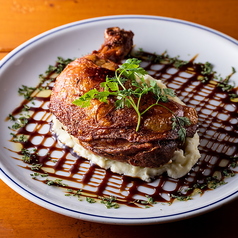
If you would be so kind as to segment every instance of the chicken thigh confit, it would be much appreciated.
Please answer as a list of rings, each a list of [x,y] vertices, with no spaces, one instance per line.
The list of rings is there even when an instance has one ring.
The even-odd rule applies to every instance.
[[[75,137],[82,146],[93,153],[110,159],[128,163],[135,166],[155,168],[168,163],[172,158],[175,151],[184,147],[183,142],[179,139],[178,128],[172,128],[172,119],[175,115],[179,117],[187,117],[191,123],[185,127],[187,137],[193,137],[197,130],[198,119],[195,109],[171,100],[167,102],[160,102],[160,105],[155,105],[142,116],[139,130],[136,129],[138,117],[135,111],[132,107],[125,107],[119,109],[115,107],[115,99],[111,96],[106,103],[94,98],[89,107],[83,108],[73,104],[72,102],[90,90],[95,88],[99,91],[103,90],[100,84],[105,81],[107,76],[113,77],[120,63],[131,50],[133,46],[133,33],[130,31],[126,31],[114,26],[114,28],[108,28],[105,32],[105,41],[98,51],[94,51],[89,55],[77,59],[70,63],[57,78],[52,93],[50,101],[50,110],[55,117],[63,124],[65,130],[71,135]],[[156,102],[151,92],[141,97],[140,110],[144,110]],[[126,87],[130,87],[129,83]]]

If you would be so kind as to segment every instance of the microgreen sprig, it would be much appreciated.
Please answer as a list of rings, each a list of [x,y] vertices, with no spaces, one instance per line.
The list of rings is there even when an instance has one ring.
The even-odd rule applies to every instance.
[[[137,114],[138,119],[137,122],[136,131],[138,131],[140,126],[143,114],[144,114],[153,107],[157,105],[164,107],[172,113],[178,123],[175,125],[179,125],[181,130],[179,132],[183,131],[183,138],[186,133],[184,126],[188,125],[188,123],[182,123],[183,120],[181,120],[170,110],[165,106],[158,103],[161,102],[168,102],[170,97],[174,97],[175,95],[174,90],[167,88],[160,88],[156,81],[151,80],[146,83],[145,77],[148,73],[139,65],[141,61],[135,58],[131,58],[126,60],[115,72],[115,77],[106,77],[106,80],[99,85],[103,88],[103,91],[99,91],[99,90],[95,88],[91,90],[84,94],[72,103],[76,105],[84,108],[90,106],[91,100],[96,98],[102,102],[107,103],[110,96],[114,96],[116,99],[115,103],[116,109],[127,107],[132,107]],[[142,111],[140,106],[142,97],[148,93],[151,92],[156,100],[157,101],[146,108]],[[132,85],[130,87],[126,87],[126,81]]]

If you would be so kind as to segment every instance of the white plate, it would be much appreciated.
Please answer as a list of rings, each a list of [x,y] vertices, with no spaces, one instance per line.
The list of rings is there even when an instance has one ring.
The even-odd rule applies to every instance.
[[[166,49],[171,56],[179,55],[181,59],[188,60],[194,55],[199,54],[197,61],[202,62],[210,61],[215,65],[214,69],[223,76],[230,74],[232,66],[238,68],[237,62],[238,56],[238,43],[235,39],[209,28],[189,22],[170,18],[136,15],[124,15],[122,16],[113,16],[89,19],[65,25],[46,32],[26,42],[14,50],[1,61],[0,70],[1,76],[0,100],[1,104],[0,111],[0,129],[1,133],[0,140],[1,165],[0,172],[2,180],[18,193],[30,200],[50,210],[72,217],[90,221],[112,224],[152,224],[173,221],[190,217],[206,212],[238,197],[238,176],[228,179],[228,184],[206,193],[202,196],[197,196],[192,200],[185,202],[176,202],[170,206],[159,204],[149,209],[141,209],[123,206],[118,209],[107,209],[100,204],[92,204],[76,201],[72,198],[65,197],[59,189],[49,187],[30,178],[29,171],[17,166],[19,162],[11,158],[11,153],[3,147],[9,147],[9,136],[8,123],[4,120],[10,112],[19,105],[19,97],[16,90],[23,84],[34,87],[38,82],[38,75],[46,70],[49,64],[53,64],[58,56],[73,58],[86,54],[99,47],[103,41],[103,33],[106,28],[116,26],[133,31],[135,35],[134,42],[136,46],[150,52],[163,53]],[[233,78],[237,85],[238,79]]]

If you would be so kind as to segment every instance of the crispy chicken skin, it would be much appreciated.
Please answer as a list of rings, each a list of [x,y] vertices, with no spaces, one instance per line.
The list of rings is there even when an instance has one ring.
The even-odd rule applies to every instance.
[[[130,31],[125,31],[117,27],[109,28],[105,31],[105,41],[98,51],[93,51],[92,54],[77,59],[68,65],[58,77],[55,83],[50,100],[50,110],[64,126],[68,133],[77,138],[80,144],[94,153],[116,160],[122,161],[136,166],[149,167],[158,167],[168,162],[171,158],[176,150],[182,146],[176,130],[172,130],[172,113],[163,107],[159,106],[154,106],[146,113],[143,116],[140,128],[137,133],[135,129],[137,124],[137,115],[133,108],[128,108],[116,109],[114,103],[115,98],[110,98],[108,103],[103,103],[96,99],[92,99],[90,107],[82,108],[72,104],[73,101],[88,91],[94,88],[101,90],[100,83],[105,81],[106,76],[114,76],[114,72],[118,67],[121,60],[131,51],[133,43],[132,39],[134,34]],[[188,117],[192,124],[186,128],[187,136],[192,137],[197,129],[197,116],[196,111],[192,108],[182,105],[171,100],[165,104],[175,115]],[[140,111],[144,109],[156,101],[149,93],[142,99]]]

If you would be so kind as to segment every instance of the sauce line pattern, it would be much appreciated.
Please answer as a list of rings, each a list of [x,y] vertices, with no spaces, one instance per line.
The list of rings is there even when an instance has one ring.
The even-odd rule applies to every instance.
[[[217,187],[225,183],[226,177],[233,176],[237,173],[238,141],[238,103],[232,101],[228,92],[222,90],[214,79],[214,74],[207,75],[208,79],[204,82],[199,78],[204,77],[202,73],[202,64],[194,63],[194,59],[176,68],[172,62],[158,62],[154,59],[156,55],[141,51],[137,57],[143,60],[142,64],[152,77],[160,79],[170,88],[174,89],[178,97],[186,104],[196,109],[199,117],[199,128],[200,144],[199,149],[202,157],[187,175],[179,179],[173,179],[164,174],[149,183],[144,182],[138,179],[121,176],[95,166],[85,159],[75,154],[71,150],[60,143],[50,130],[51,116],[48,108],[50,95],[50,91],[53,87],[56,74],[48,74],[37,88],[44,87],[43,91],[37,91],[32,100],[26,99],[10,114],[15,118],[21,118],[25,107],[29,115],[27,121],[21,128],[16,130],[12,140],[23,135],[28,139],[13,142],[19,144],[21,149],[15,150],[13,158],[20,161],[24,156],[30,159],[20,167],[31,170],[35,165],[35,179],[47,184],[50,180],[54,186],[64,187],[69,195],[78,195],[95,199],[106,197],[115,197],[118,203],[134,207],[141,207],[145,204],[151,206],[154,202],[171,203],[176,199],[185,200],[198,193],[202,194],[206,191]],[[39,177],[38,174],[47,176],[47,178]],[[149,202],[148,197],[154,199]],[[236,89],[231,89],[236,93]]]

